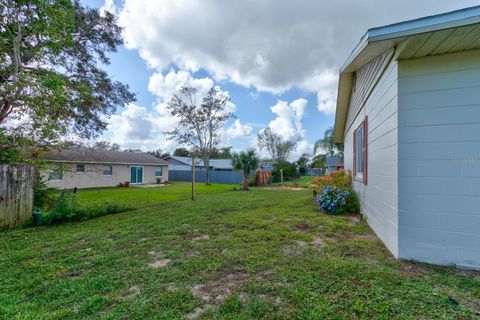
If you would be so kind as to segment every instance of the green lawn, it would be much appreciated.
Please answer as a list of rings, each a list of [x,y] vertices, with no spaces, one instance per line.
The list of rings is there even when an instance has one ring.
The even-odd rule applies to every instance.
[[[480,273],[395,261],[365,223],[360,223],[353,217],[334,217],[318,213],[309,190],[267,190],[259,188],[248,192],[233,191],[231,186],[199,186],[198,201],[190,202],[188,184],[177,183],[164,188],[144,189],[108,189],[79,191],[79,202],[96,202],[106,198],[137,205],[136,210],[85,221],[35,229],[20,229],[0,234],[0,319],[212,319],[478,319],[480,315]]]
[[[301,176],[300,178],[296,179],[289,180],[284,182],[284,185],[290,187],[308,187],[309,184],[313,178],[316,178],[313,176]],[[271,185],[278,186],[281,184],[279,182],[275,183],[271,183],[273,184]]]

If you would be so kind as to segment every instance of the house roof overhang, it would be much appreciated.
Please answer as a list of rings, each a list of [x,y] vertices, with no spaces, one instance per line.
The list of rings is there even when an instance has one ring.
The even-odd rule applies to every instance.
[[[455,11],[370,29],[364,35],[353,50],[340,70],[334,130],[334,142],[341,143],[344,139],[344,133],[355,73],[358,70],[385,52],[394,48],[396,49],[394,58],[398,60],[416,58],[480,48],[480,5]]]

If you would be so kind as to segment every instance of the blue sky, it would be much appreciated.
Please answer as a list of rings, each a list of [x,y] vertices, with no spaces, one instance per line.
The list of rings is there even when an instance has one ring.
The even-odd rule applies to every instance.
[[[124,37],[127,47],[122,46],[117,53],[112,55],[108,70],[113,78],[128,84],[137,97],[135,104],[118,110],[104,136],[129,148],[173,150],[177,145],[166,141],[162,132],[176,124],[166,113],[162,105],[170,96],[175,85],[195,83],[201,86],[213,83],[229,93],[235,108],[236,118],[225,125],[224,145],[233,145],[234,149],[243,149],[255,143],[255,137],[258,131],[268,126],[288,140],[300,141],[294,157],[304,152],[311,153],[313,144],[334,121],[337,71],[361,36],[368,28],[474,5],[476,1],[453,1],[424,0],[420,6],[416,0],[390,1],[371,0],[360,3],[352,0],[333,3],[329,1],[306,1],[299,3],[292,1],[253,1],[231,2],[211,0],[163,0],[159,1],[139,0],[112,1],[94,0],[82,0],[87,6],[99,8],[103,6],[118,15],[120,24],[125,28]],[[230,128],[234,121],[238,122],[236,127]]]

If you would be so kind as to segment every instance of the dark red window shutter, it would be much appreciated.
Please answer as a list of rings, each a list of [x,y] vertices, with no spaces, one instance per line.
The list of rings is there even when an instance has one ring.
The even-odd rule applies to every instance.
[[[353,133],[353,177],[357,176],[356,175],[356,130],[354,130]]]
[[[368,177],[368,116],[366,116],[364,122],[363,128],[364,132],[363,137],[364,135],[363,147],[363,151],[362,149],[363,155],[363,181],[365,185],[367,185]]]

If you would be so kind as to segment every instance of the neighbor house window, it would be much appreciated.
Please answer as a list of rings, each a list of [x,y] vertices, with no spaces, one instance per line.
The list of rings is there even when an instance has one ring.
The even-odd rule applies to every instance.
[[[83,164],[77,164],[76,167],[76,172],[79,173],[84,173],[85,171],[85,165]]]
[[[56,166],[57,167],[51,167],[49,170],[49,180],[54,181],[63,180],[63,174],[61,168]]]
[[[367,116],[364,121],[360,124],[354,132],[353,137],[353,165],[354,177],[357,181],[361,181],[365,184],[367,184],[367,135],[368,129]]]
[[[105,167],[104,165],[103,171],[103,175],[106,176],[111,176],[112,174],[112,166],[110,165],[106,165]]]
[[[162,167],[156,167],[155,170],[155,177],[161,177],[162,175]]]

